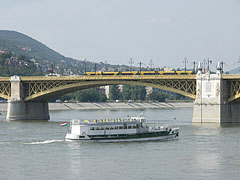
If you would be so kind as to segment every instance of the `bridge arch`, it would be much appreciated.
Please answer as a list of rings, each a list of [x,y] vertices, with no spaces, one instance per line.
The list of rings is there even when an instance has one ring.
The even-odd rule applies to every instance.
[[[127,85],[131,85],[146,86],[170,91],[176,93],[195,99],[196,97],[195,92],[194,94],[195,88],[194,83],[192,84],[185,83],[186,87],[182,83],[182,87],[178,88],[180,87],[178,85],[166,86],[163,85],[158,83],[150,82],[144,81],[146,82],[140,81],[131,81],[123,80],[119,81],[115,80],[105,80],[101,81],[95,80],[97,81],[89,81],[77,82],[75,83],[62,85],[55,87],[39,92],[36,93],[29,96],[25,97],[24,101],[47,101],[53,99],[55,99],[65,94],[85,89],[109,85],[117,85],[122,84]],[[190,91],[193,90],[193,92]]]
[[[0,98],[7,99],[7,101],[10,97],[4,94],[0,94]]]

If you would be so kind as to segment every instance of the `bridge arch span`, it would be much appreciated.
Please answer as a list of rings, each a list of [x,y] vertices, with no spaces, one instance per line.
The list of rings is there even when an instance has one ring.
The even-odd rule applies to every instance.
[[[195,99],[196,96],[194,92],[194,88],[196,87],[191,87],[195,85],[194,84],[190,85],[188,83],[184,84],[188,86],[189,87],[182,86],[180,89],[178,85],[171,84],[174,86],[168,86],[157,83],[152,82],[134,81],[120,80],[122,81],[110,80],[106,80],[102,81],[89,81],[77,82],[75,83],[62,85],[55,87],[42,91],[34,93],[29,96],[25,97],[24,101],[47,101],[53,99],[55,99],[65,94],[85,89],[99,87],[99,86],[114,85],[124,84],[125,85],[132,85],[145,86],[167,90],[172,92],[181,94],[188,97]]]
[[[1,94],[0,92],[0,98],[7,99],[7,101],[10,97],[4,94]]]

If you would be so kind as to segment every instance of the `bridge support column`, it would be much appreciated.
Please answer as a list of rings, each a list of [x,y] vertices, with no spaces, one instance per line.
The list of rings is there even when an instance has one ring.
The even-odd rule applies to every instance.
[[[218,65],[218,69],[215,75],[208,72],[206,74],[202,74],[201,64],[199,68],[196,79],[196,91],[196,98],[194,103],[193,118],[194,123],[240,123],[240,104],[228,103],[228,96],[230,89],[227,83],[222,80],[222,75],[220,65]]]
[[[15,101],[10,101],[12,100],[8,101],[8,106],[7,115],[6,119],[9,120],[48,120],[50,119],[48,107],[48,103],[46,102],[33,102]]]
[[[8,102],[8,106],[6,119],[9,120],[49,120],[50,116],[49,117],[48,103],[46,102],[33,102],[27,101],[26,103],[23,99],[23,90],[21,86],[21,82],[20,77],[16,76],[12,76],[11,79],[11,98]]]

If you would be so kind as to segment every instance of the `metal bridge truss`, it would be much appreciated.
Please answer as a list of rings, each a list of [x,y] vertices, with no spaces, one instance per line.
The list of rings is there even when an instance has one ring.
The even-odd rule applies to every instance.
[[[109,85],[120,84],[124,84],[144,86],[148,86],[161,89],[166,90],[184,95],[190,97],[194,99],[196,98],[196,81],[194,77],[185,75],[181,76],[175,76],[177,77],[171,76],[153,76],[155,77],[147,76],[148,77],[142,76],[138,76],[134,77],[128,76],[106,77],[102,76],[86,77],[82,76],[76,77],[49,77],[44,79],[40,78],[33,80],[35,79],[30,80],[22,78],[22,82],[25,94],[24,93],[25,101],[45,101],[56,98],[65,94],[84,89],[102,86]]]
[[[0,81],[0,97],[5,99],[9,99],[11,95],[11,85],[10,81]]]
[[[196,98],[196,84],[195,75],[179,75],[163,76],[158,76],[71,76],[49,77],[21,77],[21,85],[23,96],[25,101],[47,101],[61,96],[65,94],[84,89],[91,88],[108,85],[121,84],[148,86],[161,89],[166,90],[184,95],[190,97],[194,99]],[[240,101],[240,75],[223,75],[223,80],[227,81],[229,89],[229,96],[228,101],[231,102]],[[6,99],[10,99],[11,95],[11,87],[10,78],[0,78],[0,97]]]
[[[237,100],[240,100],[240,80],[234,80],[230,81],[230,98],[228,100],[229,102]]]

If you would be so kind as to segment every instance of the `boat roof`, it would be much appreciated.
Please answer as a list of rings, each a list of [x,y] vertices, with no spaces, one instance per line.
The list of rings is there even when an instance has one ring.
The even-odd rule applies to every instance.
[[[124,125],[124,123],[126,123],[130,125],[139,124],[142,122],[140,121],[145,119],[144,117],[138,118],[140,117],[132,117],[128,119],[119,118],[111,119],[90,120],[82,120],[74,119],[71,121],[72,125],[83,125],[90,126],[94,126],[98,125],[96,126],[113,125]]]

